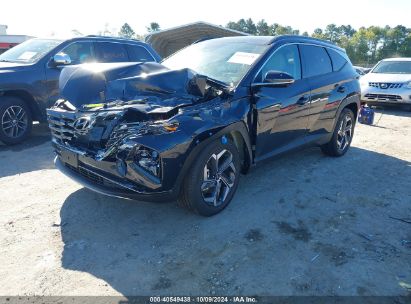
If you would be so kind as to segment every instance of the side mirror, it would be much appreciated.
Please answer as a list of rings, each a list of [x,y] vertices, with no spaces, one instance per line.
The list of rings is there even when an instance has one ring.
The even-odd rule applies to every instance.
[[[264,83],[268,85],[289,85],[293,83],[295,81],[293,77],[289,74],[285,72],[275,71],[271,70],[266,73],[263,82]]]
[[[56,66],[67,65],[71,64],[71,60],[70,56],[62,52],[59,53],[55,55],[54,54],[53,60],[53,64]]]

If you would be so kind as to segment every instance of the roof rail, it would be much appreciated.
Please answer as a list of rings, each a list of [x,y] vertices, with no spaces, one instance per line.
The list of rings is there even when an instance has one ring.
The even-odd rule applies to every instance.
[[[329,40],[325,40],[311,37],[307,36],[297,35],[280,35],[276,36],[273,36],[273,38],[271,41],[271,43],[285,39],[298,39],[302,41],[311,42],[315,42],[332,47],[338,49],[339,49],[345,52],[345,49],[342,48],[335,43]]]
[[[88,35],[85,37],[96,38],[103,38],[112,39],[123,40],[127,40],[142,41],[138,39],[137,39],[121,37],[112,36],[96,35]]]

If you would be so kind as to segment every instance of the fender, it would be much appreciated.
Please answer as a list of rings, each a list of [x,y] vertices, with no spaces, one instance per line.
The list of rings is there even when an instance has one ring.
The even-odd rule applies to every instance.
[[[245,145],[244,162],[242,172],[245,173],[247,172],[252,163],[252,154],[250,137],[246,126],[243,121],[239,121],[229,125],[225,127],[219,127],[205,131],[194,138],[191,145],[189,149],[189,155],[184,163],[183,167],[178,176],[176,182],[174,186],[174,191],[179,193],[181,185],[187,172],[190,168],[200,152],[210,143],[220,138],[225,135],[229,135],[232,137],[233,132],[239,132],[236,134],[240,134]],[[209,136],[210,132],[214,135]]]
[[[358,114],[358,112],[360,109],[360,94],[352,94],[350,95],[349,95],[345,98],[343,100],[340,104],[338,110],[337,110],[334,122],[334,128],[335,126],[337,121],[343,109],[347,107],[347,106],[351,104],[355,104],[357,108],[357,113],[354,111],[353,111],[356,118]]]

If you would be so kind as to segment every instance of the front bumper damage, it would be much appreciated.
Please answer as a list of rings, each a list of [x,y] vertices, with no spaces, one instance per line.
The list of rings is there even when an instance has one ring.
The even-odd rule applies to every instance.
[[[87,167],[81,162],[77,168],[71,166],[68,164],[63,162],[59,156],[55,156],[54,163],[56,168],[65,175],[81,185],[89,189],[98,193],[113,197],[135,200],[155,202],[174,201],[178,196],[178,192],[174,190],[158,192],[149,192],[142,190],[137,190],[133,185],[124,183],[123,181],[119,181],[103,172],[98,172],[97,170]]]
[[[64,81],[67,85],[61,89],[62,97],[53,108],[47,110],[48,120],[52,135],[52,142],[56,154],[55,165],[63,173],[84,186],[100,193],[111,196],[146,201],[170,201],[178,197],[184,171],[188,165],[187,159],[194,148],[203,140],[210,137],[230,123],[224,116],[230,112],[230,93],[224,90],[223,86],[189,70],[174,71],[155,66],[155,74],[110,80],[106,85],[101,84],[104,77],[91,77],[88,71],[71,71]],[[90,92],[89,82],[96,78],[98,82],[95,92]],[[71,77],[79,75],[77,81],[83,85],[73,85]],[[79,101],[86,96],[92,98],[82,105]],[[245,104],[242,114],[248,110]],[[111,99],[97,100],[102,97]],[[99,91],[105,86],[104,92]],[[232,119],[239,119],[232,115]]]
[[[178,196],[178,191],[170,181],[178,177],[170,175],[174,167],[178,166],[184,155],[175,152],[174,147],[183,151],[187,150],[185,141],[175,142],[181,137],[176,131],[176,122],[166,122],[128,123],[117,119],[127,117],[127,110],[116,113],[100,113],[89,122],[92,127],[84,134],[79,134],[75,127],[76,122],[90,116],[82,114],[49,109],[48,113],[49,123],[53,135],[52,144],[57,155],[55,161],[56,167],[66,175],[83,185],[93,190],[107,195],[138,200],[153,201],[173,200]],[[174,152],[176,157],[170,159],[169,154]],[[98,121],[102,115],[105,119]]]

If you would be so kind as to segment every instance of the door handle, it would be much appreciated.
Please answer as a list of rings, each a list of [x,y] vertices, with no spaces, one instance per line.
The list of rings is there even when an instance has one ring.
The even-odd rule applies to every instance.
[[[306,104],[309,100],[309,96],[308,95],[304,95],[300,97],[297,102],[298,105],[302,105]]]

